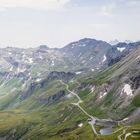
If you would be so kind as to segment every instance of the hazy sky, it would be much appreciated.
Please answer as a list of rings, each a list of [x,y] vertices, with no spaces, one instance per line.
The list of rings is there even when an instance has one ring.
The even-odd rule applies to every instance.
[[[125,40],[140,40],[140,0],[0,0],[0,47],[12,46],[17,47],[36,47],[42,44],[46,44],[50,47],[62,47],[68,43],[83,38],[87,37],[109,41],[111,40],[118,39],[122,41]]]

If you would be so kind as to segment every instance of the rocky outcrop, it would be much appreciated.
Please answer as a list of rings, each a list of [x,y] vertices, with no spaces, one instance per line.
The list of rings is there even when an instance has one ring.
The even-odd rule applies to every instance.
[[[59,99],[63,98],[66,94],[64,90],[62,90],[52,95],[47,98],[40,97],[36,98],[39,103],[44,104],[49,104],[59,100]]]
[[[108,66],[112,65],[117,62],[121,60],[121,52],[118,51],[117,48],[113,47],[107,52],[107,54]]]
[[[131,78],[132,82],[132,88],[136,90],[136,89],[140,88],[140,75],[137,76],[133,78]]]
[[[15,73],[15,77],[19,78],[26,82],[29,78],[29,76],[27,76],[25,72],[20,72],[16,74]]]
[[[107,56],[108,66],[110,66],[118,62],[129,53],[129,52],[130,51],[126,50],[123,52],[118,51],[117,48],[118,46],[114,47],[113,47],[107,52]],[[118,45],[119,45],[119,44],[118,43]]]
[[[100,126],[104,127],[102,126],[107,127],[112,127],[118,124],[117,123],[117,122],[113,120],[109,119],[99,119],[97,120],[96,121],[96,125]]]
[[[40,83],[34,83],[36,82],[32,83],[31,83],[28,89],[24,91],[20,94],[20,99],[23,100],[24,100],[31,96],[34,91],[40,89],[42,87]]]
[[[12,65],[16,67],[20,64],[19,63],[11,57],[4,57],[5,60]]]
[[[40,45],[37,51],[38,52],[42,53],[46,53],[49,48],[47,47],[49,46],[44,45]]]
[[[26,99],[32,95],[34,91],[38,90],[45,87],[46,86],[51,82],[55,80],[62,80],[66,82],[67,82],[73,78],[74,78],[75,74],[70,72],[60,72],[54,71],[52,72],[43,80],[39,82],[34,82],[29,85],[28,89],[20,94],[20,98],[21,100],[25,100]]]
[[[67,72],[60,72],[54,71],[52,72],[48,75],[47,80],[48,82],[54,80],[62,80],[67,82],[73,78],[74,78],[75,74],[70,72],[65,73]]]
[[[78,91],[91,88],[93,85],[94,84],[91,84],[83,82],[84,83],[82,83],[78,86],[76,91],[78,92]]]
[[[131,50],[135,49],[136,48],[140,45],[140,42],[128,43],[129,44],[122,42],[120,43],[119,43],[116,45],[112,46],[112,48],[108,50],[107,54],[108,66],[110,66],[118,62],[127,55],[131,52]],[[124,48],[124,50],[122,52],[117,49],[120,48]]]

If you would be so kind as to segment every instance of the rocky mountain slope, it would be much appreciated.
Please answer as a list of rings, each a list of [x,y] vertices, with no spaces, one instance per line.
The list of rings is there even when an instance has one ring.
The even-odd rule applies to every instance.
[[[90,39],[86,38],[88,39],[83,39],[76,42],[71,43],[63,48],[61,49],[51,49],[44,45],[34,49],[27,49],[9,48],[11,47],[5,48],[1,48],[0,53],[0,65],[1,71],[8,72],[14,72],[14,74],[24,73],[30,75],[30,74],[33,76],[37,74],[39,75],[40,73],[54,71],[54,70],[61,71],[59,70],[71,71],[75,71],[88,68],[92,69],[100,68],[104,64],[106,60],[106,56],[105,56],[108,50],[111,46],[107,43],[102,41],[98,41],[93,39]]]
[[[28,49],[6,48],[0,50],[0,130],[0,139],[5,140],[68,140],[83,140],[87,139],[92,140],[105,140],[124,139],[129,134],[128,140],[138,140],[140,137],[140,74],[140,42],[125,44],[127,43],[120,43],[114,46],[112,46],[105,42],[86,38],[70,44],[61,49],[51,49],[44,45],[34,49]],[[111,132],[106,132],[108,130]]]

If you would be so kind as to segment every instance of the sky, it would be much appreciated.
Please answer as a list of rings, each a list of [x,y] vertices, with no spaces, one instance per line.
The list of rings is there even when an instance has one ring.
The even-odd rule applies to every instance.
[[[78,40],[82,38],[93,38],[99,40],[109,41],[117,39],[121,41],[128,40],[136,41],[140,39],[140,0],[0,0],[0,47],[7,47],[7,46],[27,48],[30,47],[37,47],[44,44],[54,48],[54,47],[59,48],[64,46],[71,42]]]

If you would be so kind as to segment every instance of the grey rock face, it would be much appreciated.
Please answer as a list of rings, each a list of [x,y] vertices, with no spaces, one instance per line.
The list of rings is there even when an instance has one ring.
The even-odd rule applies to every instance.
[[[64,73],[66,72],[60,72],[54,71],[52,72],[43,80],[39,82],[34,82],[29,85],[28,89],[21,93],[20,98],[21,100],[25,100],[26,99],[32,95],[34,91],[45,87],[46,86],[51,82],[55,80],[62,80],[66,82],[67,82],[73,78],[74,78],[75,74],[70,72]]]
[[[63,91],[60,91],[52,95],[47,98],[40,97],[36,98],[39,103],[44,104],[49,104],[54,102],[62,98],[66,95],[65,91],[61,90]]]
[[[140,87],[140,75],[137,76],[132,78],[131,77],[132,83],[132,88],[136,90],[137,89]]]
[[[64,73],[66,72],[60,72],[54,71],[50,73],[47,78],[48,81],[57,80],[62,80],[67,82],[68,81],[73,78],[74,78],[75,74],[70,72]]]
[[[41,88],[41,84],[39,83],[31,83],[28,89],[22,92],[20,96],[20,100],[24,100],[31,96],[34,91]]]
[[[118,44],[113,46],[112,48],[108,50],[107,55],[108,65],[110,66],[118,62],[124,57],[140,45],[140,42],[129,43],[121,42],[122,43],[118,43]],[[121,52],[117,49],[119,48],[123,48],[125,49]]]

